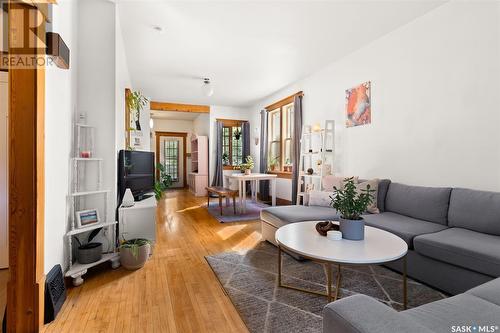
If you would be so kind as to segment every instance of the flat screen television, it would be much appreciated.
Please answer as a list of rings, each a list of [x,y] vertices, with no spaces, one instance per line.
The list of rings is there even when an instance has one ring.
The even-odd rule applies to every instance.
[[[135,200],[139,201],[151,196],[146,194],[153,191],[155,179],[155,170],[154,153],[150,152],[136,151],[122,150],[119,152],[118,165],[118,183],[119,203],[120,205],[126,189],[130,187]]]

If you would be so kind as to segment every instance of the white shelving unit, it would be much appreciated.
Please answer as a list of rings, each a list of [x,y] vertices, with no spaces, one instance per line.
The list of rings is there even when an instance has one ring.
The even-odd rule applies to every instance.
[[[82,276],[87,273],[88,269],[107,261],[111,261],[112,268],[116,268],[120,266],[119,257],[115,247],[115,226],[117,222],[110,218],[107,213],[107,205],[111,191],[106,189],[102,189],[102,169],[103,159],[92,156],[94,149],[94,138],[95,128],[86,124],[76,123],[76,138],[75,151],[78,156],[71,158],[70,165],[72,181],[71,191],[68,197],[70,208],[70,229],[66,234],[66,239],[68,246],[68,258],[69,268],[64,276],[73,278],[73,286],[79,286],[84,282]],[[108,237],[109,242],[107,251],[100,260],[89,264],[81,264],[77,260],[73,260],[73,238],[99,228],[103,228],[105,236]],[[76,224],[76,212],[85,209],[96,208],[94,207],[86,207],[86,201],[90,199],[93,203],[99,201],[99,195],[102,202],[102,210],[104,218],[102,222],[78,228]],[[96,164],[93,170],[97,170],[95,189],[90,190],[85,188],[83,181],[88,172],[90,164]]]
[[[313,189],[318,190],[322,190],[322,181],[324,176],[331,174],[333,172],[335,149],[335,122],[332,120],[326,120],[323,128],[316,130],[310,125],[304,125],[302,132],[300,153],[299,170],[297,193],[297,205],[303,204],[308,191]],[[313,174],[308,173],[308,169],[313,169]]]

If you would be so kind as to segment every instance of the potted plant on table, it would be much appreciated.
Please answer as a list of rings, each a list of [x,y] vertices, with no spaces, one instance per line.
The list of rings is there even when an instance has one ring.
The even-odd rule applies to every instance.
[[[361,215],[366,212],[367,208],[373,201],[374,197],[372,194],[375,190],[371,190],[369,185],[364,189],[358,190],[353,177],[344,179],[344,189],[339,189],[335,186],[333,196],[330,196],[331,200],[331,206],[334,208],[340,213],[339,226],[342,233],[342,237],[349,240],[364,240],[364,221]]]
[[[151,242],[146,239],[133,239],[122,242],[119,247],[120,253],[120,262],[123,267],[129,270],[135,270],[143,267],[148,258],[150,254],[151,248]]]
[[[254,167],[254,163],[253,159],[249,154],[245,159],[245,163],[240,164],[240,170],[246,174],[244,175],[250,175],[251,173],[251,171]]]

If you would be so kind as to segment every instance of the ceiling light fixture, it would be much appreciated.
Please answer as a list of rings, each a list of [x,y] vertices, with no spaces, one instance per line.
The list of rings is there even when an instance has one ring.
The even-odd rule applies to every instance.
[[[164,32],[164,28],[161,26],[153,26],[153,29],[159,33],[163,33]]]
[[[205,78],[204,77],[203,82],[202,90],[205,95],[209,97],[213,95],[214,91],[213,85],[211,83],[209,78]]]

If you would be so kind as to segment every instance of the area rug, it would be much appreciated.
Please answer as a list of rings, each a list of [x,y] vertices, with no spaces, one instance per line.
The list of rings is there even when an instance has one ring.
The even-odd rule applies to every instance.
[[[255,248],[243,254],[232,252],[222,253],[205,257],[251,333],[270,332],[307,332],[314,333],[322,331],[322,311],[327,302],[326,297],[277,287],[278,249],[267,242],[262,242]],[[340,298],[359,293],[368,295],[398,310],[402,310],[402,275],[380,266],[342,267],[343,277]],[[300,262],[285,254],[283,258],[283,283],[319,291],[326,291],[326,273],[325,266],[309,261]],[[427,286],[408,279],[408,298],[410,308],[445,298],[443,294]]]
[[[257,220],[260,219],[260,212],[263,208],[270,207],[263,203],[257,203],[247,199],[246,204],[246,214],[240,214],[238,210],[239,206],[237,201],[236,206],[236,214],[234,214],[233,205],[232,200],[230,200],[230,204],[226,207],[226,201],[227,200],[223,199],[223,215],[220,215],[220,210],[218,200],[212,199],[213,200],[207,210],[212,216],[222,223],[237,222],[253,220]]]

